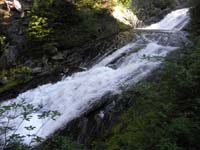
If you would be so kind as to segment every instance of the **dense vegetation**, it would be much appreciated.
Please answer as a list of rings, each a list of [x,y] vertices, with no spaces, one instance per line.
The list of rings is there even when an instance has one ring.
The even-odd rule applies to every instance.
[[[142,82],[128,92],[124,93],[122,97],[123,101],[131,101],[132,103],[128,110],[123,111],[123,112],[119,119],[119,123],[112,128],[112,131],[108,131],[105,135],[94,143],[93,149],[100,150],[100,149],[125,150],[130,150],[134,149],[141,150],[200,150],[200,120],[199,116],[200,112],[200,49],[200,43],[199,32],[200,26],[198,17],[199,13],[199,1],[195,1],[193,4],[194,8],[192,10],[192,23],[190,28],[192,36],[192,43],[187,46],[182,48],[175,54],[166,60],[165,61],[164,69],[156,75],[156,79]]]
[[[122,150],[129,150],[133,149],[142,150],[189,150],[187,149],[196,150],[200,149],[199,141],[200,139],[200,120],[199,116],[200,110],[200,84],[200,67],[199,69],[200,61],[200,41],[198,40],[196,44],[196,48],[192,47],[189,47],[182,49],[176,54],[176,58],[166,60],[164,70],[159,75],[155,81],[150,81],[142,82],[127,93],[121,98],[125,101],[132,101],[133,105],[128,110],[124,111],[119,120],[120,123],[115,126],[112,130],[112,132],[108,132],[97,144],[94,149]]]

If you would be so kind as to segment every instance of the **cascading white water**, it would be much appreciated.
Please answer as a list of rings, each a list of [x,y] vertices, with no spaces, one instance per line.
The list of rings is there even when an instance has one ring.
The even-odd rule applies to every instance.
[[[37,117],[39,113],[33,113],[30,121],[25,121],[20,124],[21,118],[12,119],[9,123],[11,125],[20,125],[15,133],[18,133],[22,135],[31,134],[36,134],[41,137],[45,138],[67,124],[68,122],[86,112],[92,107],[100,101],[103,96],[109,93],[114,95],[122,92],[122,87],[127,87],[141,80],[148,75],[162,63],[159,59],[148,58],[151,57],[164,57],[172,51],[178,48],[180,42],[175,42],[177,37],[180,39],[184,40],[184,34],[179,31],[176,33],[165,33],[167,32],[159,33],[144,33],[138,34],[137,40],[117,50],[113,53],[105,57],[90,69],[86,71],[76,73],[54,84],[47,84],[21,94],[16,98],[2,103],[3,106],[15,102],[20,102],[23,98],[27,102],[35,106],[42,105],[44,110],[58,110],[61,114],[55,121],[46,119],[42,120]],[[174,30],[181,30],[189,20],[188,8],[174,11],[166,16],[163,20],[144,29]],[[31,131],[27,131],[24,127],[31,126],[37,127]],[[29,143],[31,139],[27,137],[24,143]]]
[[[185,16],[185,13],[186,15],[188,11],[187,7],[186,9],[182,9],[174,11],[170,13],[161,21],[157,23],[151,25],[145,28],[146,29],[154,29],[171,30],[180,30],[187,24],[190,19],[189,15]]]

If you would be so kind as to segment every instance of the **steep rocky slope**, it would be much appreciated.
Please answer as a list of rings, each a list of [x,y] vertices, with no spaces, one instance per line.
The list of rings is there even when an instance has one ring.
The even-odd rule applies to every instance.
[[[118,48],[129,41],[134,35],[131,33],[126,32],[118,34],[121,31],[129,29],[131,26],[125,24],[115,19],[114,17],[123,18],[131,14],[124,9],[130,1],[124,2],[118,1],[119,5],[126,4],[124,7],[117,8],[115,9],[116,4],[111,1],[82,1],[84,0],[67,2],[61,1],[49,2],[29,1],[21,1],[22,6],[25,13],[25,17],[21,18],[19,13],[14,9],[8,12],[5,3],[1,0],[0,3],[0,10],[1,20],[0,32],[2,39],[5,37],[2,43],[3,44],[0,59],[0,68],[1,66],[0,79],[1,83],[0,92],[3,98],[16,96],[16,94],[25,90],[47,82],[52,82],[60,79],[60,73],[65,73],[69,74],[82,68],[88,66],[95,57],[99,56],[112,47]],[[159,4],[152,1],[147,1],[134,1],[128,7],[134,10],[141,20],[140,22],[134,22],[134,27],[141,24],[153,22],[162,18],[164,14],[165,14],[174,8],[174,1],[169,1]],[[146,6],[148,11],[143,11]],[[181,3],[177,3],[179,7]],[[67,67],[70,71],[67,72]],[[125,18],[126,20],[130,18]]]

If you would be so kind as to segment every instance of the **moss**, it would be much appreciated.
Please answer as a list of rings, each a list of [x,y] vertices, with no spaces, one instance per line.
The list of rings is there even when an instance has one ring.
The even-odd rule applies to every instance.
[[[11,89],[19,84],[25,83],[31,80],[32,79],[31,70],[30,68],[23,66],[19,66],[15,68],[11,68],[6,70],[4,69],[0,71],[0,79],[2,80],[6,80],[4,85],[0,87],[0,93],[3,92],[7,91],[7,90]]]
[[[48,140],[36,148],[39,150],[50,150],[48,149],[55,150],[81,150],[83,149],[82,145],[81,145],[76,142],[71,138],[67,136],[64,136],[56,134],[54,135]]]
[[[4,92],[14,87],[19,84],[17,81],[11,80],[13,81],[9,81],[6,83],[7,84],[2,87],[0,87],[0,93]]]

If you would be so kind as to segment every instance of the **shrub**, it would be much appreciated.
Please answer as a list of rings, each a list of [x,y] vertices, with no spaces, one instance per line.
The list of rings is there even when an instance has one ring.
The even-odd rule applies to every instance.
[[[132,0],[118,0],[118,2],[127,7],[130,7],[132,3]]]
[[[55,0],[34,0],[33,2],[33,6],[32,10],[33,12],[42,11],[51,7],[54,1]]]
[[[27,33],[28,31],[28,36],[29,36],[31,40],[36,41],[41,41],[45,40],[45,37],[46,39],[49,35],[51,31],[50,27],[49,29],[48,26],[48,19],[44,17],[35,16],[35,15],[33,16],[32,17],[29,23]]]
[[[42,106],[32,106],[34,105],[28,103],[24,100],[23,99],[19,102],[13,102],[9,104],[1,105],[0,108],[0,119],[1,123],[0,128],[0,148],[2,149],[6,149],[25,150],[30,149],[32,148],[32,144],[36,143],[40,143],[43,139],[34,134],[20,135],[17,131],[20,127],[25,121],[30,121],[33,116],[31,115],[34,113],[38,113],[38,119],[44,119],[49,118],[55,120],[58,115],[59,117],[60,113],[56,111],[44,111],[42,110]],[[21,117],[21,121],[13,126],[13,124],[11,124],[11,120],[17,119]],[[33,126],[27,126],[26,125],[25,130],[30,131],[34,130],[36,128]],[[25,138],[31,138],[31,140],[29,144],[25,145],[23,142]]]
[[[47,141],[38,147],[37,146],[37,150],[51,150],[49,149],[54,150],[80,150],[82,149],[82,145],[79,144],[73,141],[73,139],[71,139],[71,138],[67,136],[63,136],[58,134],[53,135],[48,141]]]

